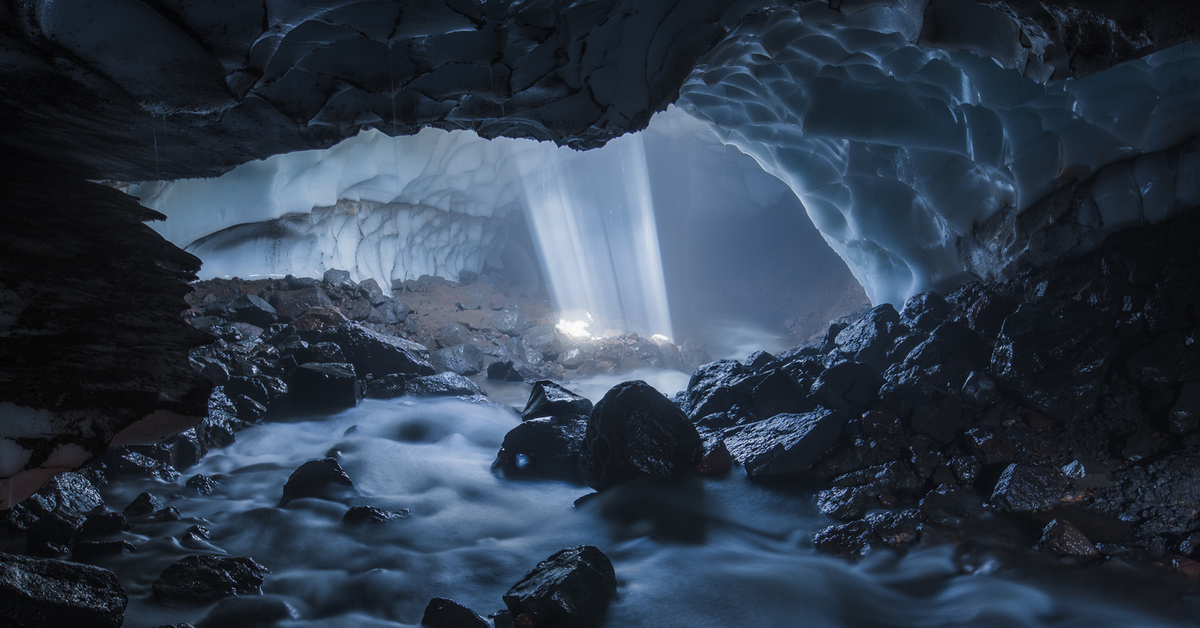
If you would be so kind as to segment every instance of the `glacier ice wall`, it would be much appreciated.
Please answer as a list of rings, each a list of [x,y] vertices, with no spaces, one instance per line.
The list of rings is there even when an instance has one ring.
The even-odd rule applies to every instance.
[[[373,277],[382,285],[427,274],[455,278],[462,270],[480,271],[487,265],[503,268],[502,253],[509,244],[509,218],[515,211],[528,213],[552,295],[560,309],[584,309],[615,324],[670,336],[671,327],[644,151],[639,137],[622,138],[599,150],[583,152],[529,140],[481,139],[472,132],[426,129],[414,136],[393,138],[371,130],[327,150],[291,153],[245,164],[217,178],[136,184],[128,192],[168,217],[156,228],[167,238],[204,260],[199,277],[319,276],[329,268],[347,269],[359,281]]]
[[[1077,80],[1048,81],[1054,71],[1036,53],[1045,40],[1030,24],[1011,54],[1001,54],[980,42],[972,49],[947,50],[918,45],[920,26],[901,2],[846,16],[818,3],[754,15],[706,56],[681,89],[680,107],[711,124],[724,140],[739,147],[795,190],[830,245],[845,259],[874,302],[902,303],[912,293],[952,286],[971,276],[998,277],[1029,257],[1044,260],[1080,252],[1130,221],[1155,220],[1196,204],[1195,160],[1191,153],[1170,159],[1142,159],[1138,156],[1163,151],[1200,132],[1200,48],[1180,46]],[[1088,180],[1087,198],[1038,211],[1038,220],[1022,221],[1021,216],[1054,191]],[[1036,235],[1060,219],[1072,221],[1072,229],[1043,238]],[[1135,164],[1105,168],[1138,157]]]

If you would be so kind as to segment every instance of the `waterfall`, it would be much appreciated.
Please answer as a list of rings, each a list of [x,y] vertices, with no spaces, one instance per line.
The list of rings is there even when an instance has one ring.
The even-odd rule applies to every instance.
[[[614,326],[629,331],[673,337],[643,138],[639,135],[628,135],[613,141],[600,150],[576,152],[561,148],[556,158],[538,168],[521,168],[526,206],[551,293],[559,311],[585,310],[598,323],[592,325],[592,333]]]

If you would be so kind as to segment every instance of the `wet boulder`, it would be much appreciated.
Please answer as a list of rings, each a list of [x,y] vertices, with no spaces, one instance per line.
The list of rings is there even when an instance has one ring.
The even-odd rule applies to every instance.
[[[616,594],[617,582],[614,569],[609,559],[598,549],[592,546],[580,546],[561,550],[540,563],[504,594],[502,601],[515,618],[516,625],[536,627],[563,626],[596,627],[602,624],[610,602]]]
[[[580,449],[586,433],[588,420],[586,416],[565,414],[559,416],[528,419],[508,432],[492,466],[492,471],[511,479],[524,479],[531,478],[560,480],[575,483],[580,483],[579,468]]]
[[[1100,555],[1097,548],[1081,531],[1068,521],[1061,519],[1054,519],[1043,529],[1039,540],[1039,544],[1052,552],[1061,556],[1073,556],[1092,557]]]
[[[200,474],[198,474],[191,477],[186,481],[185,485],[189,488],[193,489],[198,494],[202,496],[207,496],[213,494],[219,487],[219,483],[211,477]]]
[[[499,360],[488,365],[487,370],[487,379],[512,382],[524,381],[525,379],[516,367],[513,361],[509,360]]]
[[[614,386],[595,406],[588,421],[585,438],[581,446],[580,475],[589,486],[601,490],[638,478],[667,479],[687,473],[703,453],[703,443],[696,429],[681,409],[644,381],[630,381]]]
[[[349,509],[344,515],[342,521],[347,524],[376,523],[389,523],[402,520],[411,517],[411,512],[407,509],[396,511],[386,511],[375,507],[367,506],[357,506]]]
[[[278,321],[277,311],[270,304],[258,296],[243,294],[233,299],[228,306],[231,319],[236,322],[245,323],[261,328],[266,328]]]
[[[878,393],[884,382],[872,367],[856,362],[842,362],[827,369],[813,382],[809,395],[810,401],[819,406],[835,409],[868,409],[878,401]]]
[[[541,380],[534,384],[527,404],[521,415],[523,421],[544,417],[575,415],[587,416],[592,412],[593,406],[591,401],[549,380]]]
[[[274,292],[270,298],[270,304],[283,322],[295,320],[311,308],[331,308],[335,305],[322,288],[314,285],[309,287],[296,290]]]
[[[199,605],[208,604],[227,597],[259,593],[267,569],[249,557],[225,557],[204,555],[185,557],[169,565],[152,586],[154,597],[165,604]]]
[[[725,439],[728,447],[735,460],[744,465],[750,477],[761,477],[796,475],[806,472],[829,450],[836,444],[849,415],[845,412],[820,409],[806,414],[782,414],[769,419],[732,429]]]
[[[407,381],[416,377],[404,374],[392,374],[378,378],[369,378],[363,382],[363,397],[377,399],[390,399],[406,394],[407,388]]]
[[[1059,503],[1067,486],[1067,479],[1058,469],[1025,463],[1012,463],[1002,473],[995,487],[990,501],[993,506],[1010,512],[1028,512],[1050,507]]]
[[[128,516],[136,516],[147,515],[162,509],[163,505],[161,501],[153,495],[147,492],[143,492],[136,497],[124,510],[124,514]]]
[[[892,511],[871,513],[865,516],[864,520],[879,539],[887,545],[898,546],[910,544],[917,541],[922,519],[921,513],[914,508],[902,511]]]
[[[477,347],[468,343],[464,343],[440,349],[431,353],[430,362],[436,371],[443,372],[452,372],[461,375],[472,375],[478,373],[482,370],[485,357],[484,353]]]
[[[966,507],[953,491],[938,489],[928,493],[920,502],[920,512],[934,524],[955,528],[961,527],[965,522],[968,516],[968,511]]]
[[[872,544],[880,540],[868,522],[861,520],[828,527],[814,534],[812,539],[814,547],[819,551],[841,557],[854,557],[862,555]]]
[[[926,372],[937,373],[936,381],[939,385],[954,390],[961,388],[971,373],[987,369],[990,357],[990,349],[978,334],[962,323],[955,321],[950,321],[936,327],[928,338],[912,349],[905,358],[901,368],[906,370],[918,367]]]
[[[865,487],[836,487],[818,493],[818,508],[823,514],[837,519],[848,520],[858,519],[862,517],[870,506],[871,491]]]
[[[835,341],[838,351],[854,361],[866,364],[879,372],[887,367],[887,357],[897,333],[900,320],[899,315],[891,304],[885,303],[872,309],[866,316],[851,324],[837,334]]]
[[[559,331],[554,324],[545,324],[529,328],[522,337],[529,347],[541,353],[545,359],[552,359],[570,346],[570,342],[563,333]]]
[[[744,364],[735,360],[719,360],[702,366],[692,375],[682,401],[682,410],[693,420],[716,413],[725,411],[738,404],[749,406],[753,403],[752,395],[753,386],[742,385],[752,373]]]
[[[513,336],[517,336],[522,334],[530,328],[520,311],[505,310],[492,315],[491,320],[492,326],[501,333]]]
[[[322,334],[321,340],[333,342],[340,346],[348,361],[354,365],[356,373],[361,376],[368,374],[380,376],[396,373],[424,375],[432,375],[435,371],[427,359],[428,350],[419,344],[396,337],[383,335],[368,329],[359,324],[350,322],[342,324],[335,329]]]
[[[335,458],[326,458],[319,460],[314,460],[304,463],[291,475],[283,488],[283,493],[279,506],[284,507],[294,499],[305,498],[338,499],[354,491],[354,484]]]
[[[390,298],[386,298],[382,303],[374,304],[366,319],[368,322],[379,325],[401,325],[407,320],[410,310],[405,304],[398,299]]]
[[[293,372],[289,395],[293,409],[301,413],[318,412],[329,412],[355,407],[361,399],[355,368],[352,364],[338,363],[310,363],[302,365]]]
[[[812,409],[806,398],[808,393],[795,379],[782,369],[775,369],[767,372],[766,377],[756,384],[752,391],[753,406],[756,414],[761,417],[771,417],[778,414],[803,412]]]
[[[455,397],[487,396],[485,392],[473,381],[461,375],[451,372],[438,373],[440,374],[416,377],[408,379],[406,386],[406,394],[418,397]]]
[[[435,338],[439,347],[449,347],[469,342],[471,341],[471,332],[464,326],[457,323],[451,323],[438,331]]]
[[[432,598],[428,604],[423,614],[420,625],[432,628],[490,628],[491,626],[485,619],[470,609],[452,600],[444,598]]]
[[[942,296],[935,292],[925,292],[910,297],[905,303],[899,314],[899,320],[905,325],[913,329],[928,332],[932,331],[950,316],[950,306]]]
[[[1063,420],[1079,420],[1094,414],[1116,341],[1111,317],[1082,304],[1047,302],[1023,305],[1005,320],[991,357],[991,371],[1001,385],[1046,415]]]
[[[128,600],[126,592],[113,572],[93,566],[57,560],[33,558],[0,553],[0,625],[31,628],[57,628],[67,626],[83,626],[99,628],[116,628],[122,625]]]

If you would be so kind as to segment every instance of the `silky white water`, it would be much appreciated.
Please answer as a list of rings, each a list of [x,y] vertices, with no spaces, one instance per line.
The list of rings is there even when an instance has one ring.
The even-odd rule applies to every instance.
[[[292,616],[280,626],[409,626],[418,624],[430,597],[449,597],[486,615],[502,608],[501,595],[539,561],[563,547],[595,544],[612,559],[621,587],[605,625],[660,627],[997,627],[1076,626],[1089,628],[1173,625],[1096,597],[1036,587],[981,570],[964,576],[948,548],[919,549],[898,560],[885,550],[856,565],[816,554],[807,539],[830,521],[816,511],[812,494],[779,491],[749,483],[739,470],[727,478],[698,481],[668,495],[617,491],[575,509],[573,501],[591,490],[558,482],[512,482],[494,477],[489,468],[506,432],[519,423],[518,415],[505,407],[452,400],[366,400],[357,408],[320,420],[261,424],[238,434],[238,443],[210,454],[176,482],[120,480],[104,489],[109,505],[119,509],[145,490],[181,510],[183,522],[137,523],[127,537],[139,550],[94,561],[116,572],[131,596],[125,626],[144,627],[187,621],[197,625],[233,625],[208,613],[232,613],[245,626],[264,608]],[[205,552],[251,557],[270,569],[261,595],[230,598],[214,606],[169,608],[154,602],[150,586],[170,561]],[[278,509],[283,484],[296,467],[334,451],[360,493],[343,503],[304,498]],[[410,509],[412,517],[382,525],[345,525],[340,520],[350,505],[371,505],[387,510]],[[215,477],[221,485],[212,496],[199,498],[183,484],[195,472]],[[212,531],[210,550],[182,547],[178,539],[197,523]]]

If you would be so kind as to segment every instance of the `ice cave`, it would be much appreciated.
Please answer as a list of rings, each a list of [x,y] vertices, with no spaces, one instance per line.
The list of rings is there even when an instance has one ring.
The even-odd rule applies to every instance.
[[[1200,625],[1200,212],[1200,5],[1192,0],[324,0],[11,0],[0,5],[0,116],[6,165],[0,175],[0,620],[1,626],[570,628],[703,626],[871,628],[1179,627]]]

